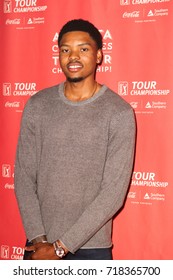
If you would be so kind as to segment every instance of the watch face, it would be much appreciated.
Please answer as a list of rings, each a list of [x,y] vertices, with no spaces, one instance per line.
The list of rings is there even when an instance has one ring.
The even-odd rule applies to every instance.
[[[59,246],[58,247],[57,249],[56,247],[56,252],[57,256],[62,257],[64,256],[64,252],[65,253],[63,248]]]
[[[65,251],[57,241],[53,243],[53,244],[55,251],[56,255],[61,258],[65,256]]]

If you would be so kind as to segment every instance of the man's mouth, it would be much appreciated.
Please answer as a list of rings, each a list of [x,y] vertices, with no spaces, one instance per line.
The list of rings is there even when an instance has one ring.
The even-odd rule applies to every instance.
[[[82,67],[82,65],[78,63],[69,63],[67,66],[68,70],[73,72],[74,71],[75,72],[81,69]]]

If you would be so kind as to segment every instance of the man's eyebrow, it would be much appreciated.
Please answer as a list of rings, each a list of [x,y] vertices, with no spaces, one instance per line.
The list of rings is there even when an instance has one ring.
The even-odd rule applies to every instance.
[[[85,43],[78,44],[78,46],[88,45],[91,46],[91,44],[87,42]]]
[[[91,44],[87,42],[85,43],[81,43],[76,46],[79,46],[87,45],[91,46]],[[67,47],[71,46],[67,43],[63,43],[65,44],[61,44],[60,47],[64,47],[65,46]]]

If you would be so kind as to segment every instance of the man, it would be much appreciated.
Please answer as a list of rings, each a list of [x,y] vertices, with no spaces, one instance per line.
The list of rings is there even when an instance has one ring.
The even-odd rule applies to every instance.
[[[112,245],[111,239],[112,219],[123,205],[131,175],[133,163],[135,140],[135,123],[133,111],[129,104],[105,85],[98,84],[95,79],[96,69],[102,60],[102,38],[100,33],[94,25],[87,21],[79,19],[67,22],[61,30],[58,39],[60,64],[66,78],[65,82],[39,92],[28,101],[23,114],[17,152],[15,170],[15,190],[26,234],[31,246],[26,246],[26,251],[31,253],[29,258],[33,260],[46,259],[52,260],[57,259],[112,259],[111,249]]]

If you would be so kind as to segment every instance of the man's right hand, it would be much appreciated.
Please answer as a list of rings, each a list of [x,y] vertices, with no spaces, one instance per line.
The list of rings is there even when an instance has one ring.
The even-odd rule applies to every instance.
[[[33,252],[28,259],[31,260],[60,260],[60,258],[55,254],[55,250],[54,249],[53,244],[47,242],[45,243],[40,242],[30,246],[26,246],[25,249],[27,251],[33,251]]]

